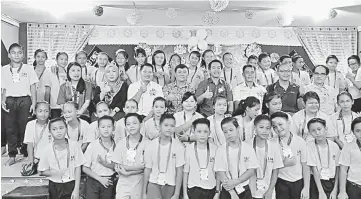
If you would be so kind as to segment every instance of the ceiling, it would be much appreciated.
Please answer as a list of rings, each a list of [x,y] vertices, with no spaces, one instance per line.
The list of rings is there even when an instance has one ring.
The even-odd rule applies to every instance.
[[[21,22],[47,23],[85,24],[106,25],[116,25],[127,26],[126,15],[134,10],[135,6],[142,13],[143,17],[138,25],[145,26],[183,26],[206,25],[202,19],[203,13],[210,10],[210,5],[208,0],[198,1],[175,1],[171,0],[163,1],[131,1],[127,0],[109,1],[93,1],[77,0],[49,1],[29,0],[25,1],[1,0],[1,13]],[[216,25],[221,26],[280,26],[276,19],[288,2],[287,0],[274,1],[238,0],[236,1],[230,1],[228,7],[224,10],[218,13],[219,21]],[[304,8],[303,13],[317,13],[318,9],[328,5],[332,6],[337,12],[336,18],[316,21],[310,16],[295,16],[291,26],[361,26],[361,0],[352,1],[350,0],[300,0],[308,3],[309,7]],[[94,15],[92,8],[98,5],[103,6],[104,14],[99,17]],[[166,13],[168,8],[175,8],[178,16],[174,19],[167,18]],[[54,17],[52,13],[60,10],[68,10],[71,12],[59,17]],[[251,19],[246,18],[245,13],[248,10],[254,10],[255,16]],[[51,11],[50,7],[56,7],[55,11]],[[317,1],[323,2],[325,4],[316,4]],[[49,8],[48,10],[40,9],[41,8]]]

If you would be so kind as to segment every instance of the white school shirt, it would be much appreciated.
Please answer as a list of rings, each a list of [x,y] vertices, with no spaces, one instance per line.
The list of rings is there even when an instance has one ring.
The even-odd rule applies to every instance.
[[[189,173],[188,178],[188,188],[199,187],[205,189],[212,189],[216,186],[216,182],[215,173],[213,169],[214,167],[215,158],[217,146],[211,143],[209,143],[209,159],[207,159],[207,149],[197,149],[198,153],[199,166],[197,160],[195,153],[195,144],[193,143],[188,145],[187,144],[185,151],[185,161],[184,172]],[[201,167],[203,169],[207,168],[208,172],[208,180],[204,181],[201,180],[200,171]]]
[[[12,69],[12,73],[11,70],[10,71],[11,67],[10,65],[3,66],[1,69],[1,87],[6,90],[6,97],[20,97],[31,96],[31,93],[30,86],[34,84],[39,82],[39,80],[37,76],[33,67],[29,65],[25,64],[22,64],[22,66],[19,72],[19,73],[17,73],[17,72],[19,68]],[[14,82],[13,79],[13,75],[15,76],[18,74],[19,76],[20,81],[18,82]]]
[[[48,144],[53,142],[53,138],[50,132],[49,131],[48,125],[47,123],[44,127],[40,127],[37,123],[36,120],[32,120],[27,123],[25,131],[24,140],[23,142],[26,144],[31,143],[33,143],[34,151],[34,157],[39,159],[41,156],[41,152],[42,154],[44,149]]]
[[[261,85],[262,86],[266,87],[274,83],[278,80],[278,77],[276,73],[273,69],[263,70],[260,68],[259,67],[256,71],[256,76],[257,84]]]
[[[154,117],[151,118],[144,122],[143,127],[143,133],[146,138],[150,140],[152,140],[159,137],[160,133],[159,127],[160,129],[160,124],[154,120]]]
[[[346,139],[346,135],[351,137],[352,138],[351,142],[352,141],[356,138],[351,130],[351,122],[352,124],[352,120],[360,116],[356,113],[352,112],[352,116],[348,115],[349,116],[340,117],[340,111],[338,111],[331,116],[331,120],[333,125],[333,128],[336,133],[336,135],[343,144],[345,144],[347,143]]]
[[[253,148],[249,144],[245,142],[241,142],[241,152],[239,160],[239,172],[237,175],[237,166],[238,148],[235,149],[231,147],[229,147],[229,152],[230,162],[228,165],[226,147],[226,145],[221,145],[223,146],[218,147],[216,154],[214,169],[215,172],[226,172],[228,179],[236,179],[240,177],[246,170],[251,169],[255,169],[259,168],[259,167],[256,155]],[[249,184],[249,180],[247,180],[240,184],[244,187]],[[232,171],[230,171],[229,165],[230,163]],[[231,173],[233,178],[231,178],[230,173]]]
[[[50,108],[53,109],[61,109],[61,105],[57,104],[58,97],[59,93],[60,87],[61,84],[65,83],[61,77],[57,78],[59,77],[55,74],[53,72],[50,76],[52,77],[50,78],[51,84],[50,101]]]
[[[161,172],[166,170],[165,176],[165,183],[171,186],[175,186],[176,182],[175,183],[176,173],[176,168],[185,165],[184,151],[184,147],[180,141],[176,139],[172,138],[171,151],[168,164],[167,163],[168,151],[170,142],[166,146],[161,145],[160,150],[160,161],[158,164],[158,152],[159,138],[150,141],[145,150],[144,160],[145,162],[145,167],[151,169],[151,173],[149,178],[149,182],[157,184],[157,179],[159,174],[158,165],[159,163]],[[166,169],[166,165],[168,168]]]
[[[339,160],[340,150],[338,146],[335,142],[331,141],[328,141],[328,146],[324,147],[316,146],[315,142],[307,142],[307,165],[310,166],[317,167],[318,171],[320,172],[322,167],[323,168],[328,168],[329,170],[329,177],[331,178],[335,178],[336,171],[336,167],[339,166],[338,162]],[[328,155],[330,155],[330,159],[328,159]],[[318,147],[319,151],[319,154],[317,148],[315,147]]]
[[[116,192],[116,198],[121,198],[121,199],[129,197],[138,199],[141,198],[141,194],[143,186],[143,173],[139,174],[127,176],[120,175],[117,183]],[[145,149],[149,142],[144,136],[136,149],[135,162],[131,162],[127,161],[127,153],[128,149],[126,145],[128,139],[123,139],[118,142],[112,156],[112,161],[117,164],[129,166],[139,165],[144,163],[144,157]],[[133,149],[137,145],[133,143],[130,143],[130,148]]]
[[[349,79],[346,79],[346,87],[348,88],[348,92],[352,95],[353,99],[357,99],[361,98],[361,91],[356,87],[355,86]],[[355,76],[355,81],[360,82],[361,82],[361,66],[357,71],[356,75]],[[352,73],[351,69],[349,69],[350,71],[348,72]]]
[[[109,151],[108,151],[100,144],[100,140],[96,139],[89,144],[84,154],[86,160],[83,166],[89,167],[93,172],[100,176],[112,176],[115,172],[114,170],[106,167],[99,163],[98,158],[98,156],[105,157],[105,160],[109,163],[111,163],[112,159],[112,155],[115,147],[115,143],[114,142],[114,146],[109,149]]]
[[[284,167],[279,170],[279,174],[278,177],[282,179],[290,182],[294,182],[299,180],[303,178],[302,167],[302,163],[306,163],[307,161],[307,156],[306,143],[303,139],[303,138],[294,134],[293,133],[293,137],[289,146],[290,147],[294,157],[296,158],[296,164],[292,166],[286,167]],[[286,144],[288,143],[283,143]],[[282,150],[281,153],[282,155]]]
[[[304,71],[298,71],[300,72],[299,74],[293,71],[292,70],[291,82],[296,84],[297,85],[301,87],[299,88],[306,88],[304,87],[308,85],[311,84],[311,80],[308,72]]]
[[[79,167],[84,164],[85,158],[83,153],[78,143],[70,140],[68,141],[69,147],[69,151],[70,157],[68,158],[67,154],[67,148],[62,151],[58,151],[54,152],[53,147],[53,143],[49,144],[45,147],[40,159],[38,167],[38,171],[42,171],[51,170],[57,171],[66,169],[65,174],[61,177],[48,177],[49,180],[56,183],[64,183],[76,180],[75,179],[75,169]],[[67,167],[67,158],[69,161],[69,167]],[[56,157],[55,155],[56,152]]]
[[[233,118],[237,119],[239,126],[240,139],[244,141],[246,141],[253,138],[254,136],[254,119],[247,123],[244,122],[244,117],[240,115]]]
[[[284,167],[282,157],[280,150],[280,147],[278,143],[273,141],[267,140],[268,149],[267,150],[267,163],[266,167],[265,176],[263,176],[264,169],[265,165],[265,152],[266,148],[265,147],[261,148],[256,146],[255,152],[257,157],[258,163],[260,166],[257,170],[257,178],[263,178],[266,185],[267,185],[266,190],[256,190],[254,196],[256,198],[262,198],[267,190],[270,183],[273,170],[278,169]],[[253,145],[253,140],[256,138],[249,140],[249,144]]]
[[[45,68],[45,69],[42,74],[36,87],[37,98],[37,102],[44,101],[45,99],[45,95],[46,87],[50,87],[51,90],[51,87],[51,79],[53,76],[53,74],[49,68]],[[51,91],[50,92],[49,94],[51,95]]]
[[[252,87],[248,87],[246,83],[244,82],[243,82],[233,89],[233,100],[236,101],[240,101],[245,99],[248,97],[253,96],[260,100],[260,101],[262,105],[264,94],[268,91],[266,91],[265,87],[259,85],[255,83],[254,83]]]
[[[361,185],[361,150],[357,144],[356,141],[355,141],[345,145],[342,150],[339,159],[339,164],[345,166],[349,167],[347,178],[348,181]]]
[[[320,110],[328,115],[333,115],[331,114],[335,113],[335,108],[337,99],[337,95],[339,92],[339,91],[327,85],[325,85],[321,87],[315,85],[315,84],[311,84],[305,87],[305,93],[309,92],[307,91],[312,91],[317,93],[320,99]]]
[[[226,144],[226,140],[227,140],[221,127],[221,121],[224,119],[216,121],[215,120],[214,115],[212,115],[206,118],[210,121],[210,135],[209,137],[213,139],[217,147],[222,145],[225,144]]]
[[[231,67],[233,68],[229,71],[225,72],[224,67],[221,73],[220,79],[224,80],[230,87],[231,89],[234,88],[235,88],[244,81],[243,76],[242,76],[240,67],[234,66],[236,67]],[[226,78],[223,76],[226,75]]]
[[[138,105],[139,109],[138,114],[147,116],[150,112],[152,109],[153,104],[153,100],[157,97],[164,97],[163,90],[162,92],[162,87],[158,84],[152,81],[150,81],[147,86],[147,91],[142,94],[138,103]],[[141,87],[142,83],[142,81],[137,81],[137,82],[130,84],[129,88],[128,89],[128,100],[134,97],[138,91]]]
[[[331,72],[331,70],[327,77],[325,81],[325,84],[335,89],[338,94],[341,86],[341,88],[346,86],[346,81],[344,75],[339,71]]]
[[[187,79],[187,83],[190,84],[193,89],[197,89],[199,84],[205,79],[203,71],[203,69],[197,66],[197,68],[193,70],[194,69],[190,69],[189,65],[188,67],[189,69],[189,73]]]
[[[84,143],[88,143],[93,141],[94,140],[95,140],[94,134],[92,134],[89,130],[89,122],[88,124],[85,120],[79,119],[80,123],[79,122],[80,128],[79,130],[79,126],[74,129],[68,125],[67,126],[68,133],[67,133],[66,137],[73,141],[77,141],[80,145],[80,146]]]
[[[121,140],[127,136],[127,131],[125,127],[125,118],[123,118],[119,120],[115,123],[116,128],[115,126],[114,138],[117,144],[120,140]]]
[[[307,126],[307,124],[310,120],[314,118],[315,117],[311,117],[307,116],[306,117],[305,119],[305,110],[304,109],[299,111],[292,116],[293,121],[293,125],[292,129],[295,129],[297,133],[297,135],[302,137],[307,141],[312,141],[315,139],[309,133]],[[333,127],[332,121],[329,115],[327,115],[324,113],[320,111],[319,110],[316,117],[319,118],[323,119],[326,121],[327,133],[326,135],[328,139],[329,138],[337,136],[337,133]],[[302,133],[302,128],[303,130],[303,136]]]
[[[95,140],[99,138],[100,136],[99,130],[98,127],[98,121],[95,121],[90,124],[89,125],[88,132],[88,136],[90,139],[91,140]],[[114,125],[115,125],[115,130],[112,135],[114,136],[114,140],[116,141],[117,144],[117,140],[115,139],[115,135],[118,130],[117,128],[118,124],[117,126],[117,120]],[[124,119],[123,120],[124,122]]]
[[[131,83],[135,83],[136,82],[141,81],[140,72],[140,67],[139,67],[136,65],[132,65],[127,71],[126,73],[128,77],[131,82]]]
[[[191,119],[191,118],[186,117],[187,121],[185,121],[184,116],[184,111],[182,111],[174,113],[174,117],[176,122],[176,127],[178,127],[185,124],[185,123]],[[196,112],[193,113],[197,119],[200,118],[205,118],[200,113]],[[184,133],[189,136],[192,134],[192,128],[191,128]]]

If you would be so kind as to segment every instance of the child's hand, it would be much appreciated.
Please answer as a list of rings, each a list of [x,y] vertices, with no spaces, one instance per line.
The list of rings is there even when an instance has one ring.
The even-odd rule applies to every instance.
[[[101,177],[100,176],[99,181],[105,188],[109,188],[108,187],[113,185],[113,183],[111,179],[111,177]]]
[[[104,166],[105,165],[107,165],[107,162],[105,156],[104,157],[100,155],[98,155],[98,162]]]
[[[348,199],[348,196],[346,192],[340,192],[338,195],[338,199]]]
[[[229,180],[225,180],[222,184],[222,185],[227,191],[231,190],[237,186],[237,180],[231,179],[227,179]]]
[[[74,189],[71,196],[71,199],[79,199],[80,198],[79,195],[79,190],[78,189]]]
[[[107,93],[111,91],[111,90],[110,86],[106,85],[102,88],[102,92]]]
[[[5,112],[9,113],[9,108],[8,110],[5,102],[2,103],[2,108]]]
[[[53,175],[56,177],[60,177],[61,179],[62,175],[63,177],[67,169],[63,169],[63,170],[54,171]]]

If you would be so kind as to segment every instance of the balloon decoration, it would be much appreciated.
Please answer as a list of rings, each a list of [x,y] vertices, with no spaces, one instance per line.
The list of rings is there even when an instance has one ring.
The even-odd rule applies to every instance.
[[[198,48],[202,51],[206,50],[208,48],[208,44],[206,40],[199,40],[198,43]]]
[[[206,38],[207,36],[207,31],[204,29],[199,29],[196,33],[196,37],[200,40],[202,40]]]
[[[191,32],[189,31],[183,31],[181,34],[183,38],[188,39],[192,36]]]
[[[202,18],[203,22],[210,26],[212,25],[216,25],[219,21],[219,17],[217,16],[216,12],[211,11],[207,11],[203,14]]]
[[[334,19],[337,15],[338,14],[336,10],[335,9],[331,9],[329,15],[329,19]]]
[[[103,14],[103,10],[104,12],[103,7],[99,6],[95,6],[93,9],[94,14],[97,16],[102,16]]]
[[[293,20],[294,20],[292,15],[283,13],[279,14],[278,13],[276,20],[277,18],[277,22],[278,20],[279,25],[284,26],[288,26],[292,24]]]
[[[207,49],[208,49],[208,44],[207,40],[208,34],[207,30],[203,29],[200,29],[196,31],[186,31],[188,32],[192,35],[191,36],[188,40],[188,51],[197,50],[201,51],[201,52]]]
[[[229,2],[229,0],[210,0],[210,5],[211,9],[215,12],[219,12],[223,10],[228,6]]]
[[[138,25],[142,19],[143,17],[141,13],[137,10],[134,10],[134,11],[127,14],[126,16],[126,20],[129,24],[134,25]]]

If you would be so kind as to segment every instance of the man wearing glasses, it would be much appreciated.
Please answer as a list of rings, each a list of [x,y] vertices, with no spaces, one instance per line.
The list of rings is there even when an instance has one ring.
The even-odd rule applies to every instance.
[[[283,64],[281,63],[276,69],[277,74],[279,78],[276,82],[272,84],[267,87],[267,92],[275,92],[282,96],[282,111],[288,113],[292,115],[303,108],[303,104],[302,104],[300,88],[299,86],[291,82],[292,69],[291,64],[287,63]]]
[[[338,92],[333,88],[329,86],[324,84],[328,74],[329,74],[329,70],[326,66],[322,65],[318,65],[314,68],[313,73],[313,79],[314,79],[313,83],[305,87],[305,92],[312,91],[316,92],[320,98],[320,110],[328,115],[332,115],[336,110],[336,99]]]

